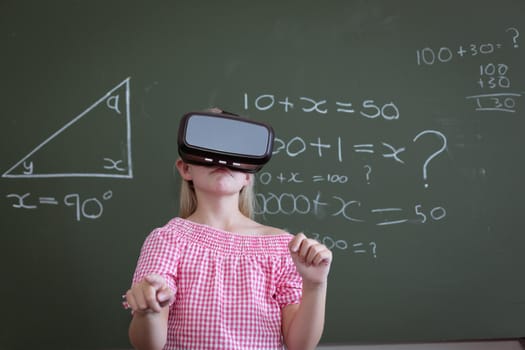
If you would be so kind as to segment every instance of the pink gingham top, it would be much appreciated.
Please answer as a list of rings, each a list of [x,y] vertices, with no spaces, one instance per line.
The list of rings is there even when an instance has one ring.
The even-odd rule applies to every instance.
[[[266,235],[244,235],[227,232],[180,218],[174,218],[164,226],[151,232],[144,242],[132,282],[138,282],[146,275],[154,273],[164,276],[170,288],[176,293],[175,300],[170,307],[167,342],[164,349],[230,349],[283,349],[281,326],[281,310],[286,305],[300,302],[302,282],[291,259],[288,249],[292,234]]]

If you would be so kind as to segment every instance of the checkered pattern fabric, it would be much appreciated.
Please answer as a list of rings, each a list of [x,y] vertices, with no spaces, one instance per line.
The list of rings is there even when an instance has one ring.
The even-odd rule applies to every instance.
[[[169,286],[177,294],[170,308],[166,349],[231,349],[283,349],[281,329],[281,311],[284,306],[300,302],[302,282],[291,259],[287,246],[293,235],[288,234],[258,236],[244,235],[227,232],[179,218],[174,218],[163,227],[153,231],[145,240],[132,281],[137,282],[149,274],[155,273],[164,276]]]

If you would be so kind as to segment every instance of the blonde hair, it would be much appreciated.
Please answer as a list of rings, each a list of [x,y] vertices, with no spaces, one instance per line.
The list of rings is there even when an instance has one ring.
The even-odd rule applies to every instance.
[[[193,214],[197,208],[198,202],[196,194],[192,182],[182,179],[181,182],[179,204],[179,216],[182,218],[186,218]],[[254,219],[255,213],[255,202],[254,179],[253,175],[251,175],[251,179],[248,185],[242,188],[239,194],[239,209],[243,215],[251,219]]]

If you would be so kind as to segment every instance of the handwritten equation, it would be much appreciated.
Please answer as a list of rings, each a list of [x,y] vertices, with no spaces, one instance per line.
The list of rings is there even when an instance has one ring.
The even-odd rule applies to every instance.
[[[510,37],[505,39],[505,43],[499,42],[493,42],[487,41],[479,43],[476,42],[461,44],[456,47],[443,46],[439,48],[426,47],[421,49],[416,49],[416,62],[418,66],[425,65],[432,65],[442,63],[448,63],[456,59],[481,56],[487,56],[493,54],[497,51],[506,47],[513,49],[519,48],[519,41],[520,33],[518,29],[514,27],[507,27],[504,32]]]
[[[103,201],[109,201],[113,196],[113,192],[110,189],[102,194],[101,198],[94,197],[86,198],[81,198],[80,194],[76,193],[70,193],[59,199],[55,196],[39,196],[41,195],[36,196],[28,192],[24,193],[10,193],[5,196],[11,201],[12,208],[27,210],[34,210],[44,206],[55,206],[64,205],[68,207],[73,207],[76,221],[81,221],[81,219],[97,219],[101,217],[104,210]]]
[[[509,91],[512,87],[510,73],[510,66],[504,62],[487,62],[489,63],[479,65],[479,75],[472,80],[482,89],[488,91],[485,93],[479,93],[466,96],[466,100],[474,102],[475,111],[486,112],[496,112],[517,113],[517,101],[523,94],[518,91]],[[505,29],[505,35],[509,36],[504,44],[497,42],[471,43],[453,48],[445,46],[438,48],[427,47],[416,50],[416,62],[418,66],[432,66],[438,64],[450,63],[456,59],[460,59],[470,57],[485,57],[490,58],[492,54],[504,48],[517,49],[520,47],[519,42],[520,33],[518,29],[514,27],[509,27]]]
[[[354,254],[361,255],[368,255],[377,258],[377,245],[375,241],[365,242],[359,241],[355,241],[349,242],[343,239],[336,239],[329,235],[321,233],[313,232],[308,236],[316,240],[325,245],[328,249],[332,250],[349,251]]]
[[[261,94],[253,98],[247,93],[244,93],[244,109],[249,111],[250,107],[260,111],[266,111],[276,109],[280,112],[292,112],[295,108],[304,113],[315,113],[325,115],[332,111],[341,114],[357,114],[365,118],[370,119],[381,118],[385,120],[396,120],[400,118],[400,112],[395,102],[391,101],[383,103],[378,103],[371,99],[362,101],[357,110],[353,101],[349,99],[344,101],[330,101],[324,97],[320,99],[303,96],[293,99],[288,96],[280,97],[273,94]]]
[[[300,136],[296,136],[287,141],[280,138],[275,139],[273,155],[283,153],[292,158],[305,154],[310,160],[311,158],[307,151],[313,151],[315,156],[321,158],[331,152],[335,158],[339,163],[343,163],[344,155],[349,150],[354,153],[371,154],[379,153],[382,158],[401,164],[406,165],[402,155],[406,150],[406,146],[394,145],[385,141],[381,141],[377,144],[373,143],[366,143],[352,144],[347,147],[344,146],[345,142],[342,136],[332,137],[332,142],[324,141],[319,137],[315,140],[311,140],[307,141]],[[442,132],[435,130],[423,130],[414,136],[412,140],[412,144],[417,142],[420,138],[429,136],[435,138],[439,141],[439,147],[431,152],[426,158],[422,166],[422,175],[425,183],[424,186],[428,189],[428,168],[430,162],[447,149],[447,138]],[[321,174],[313,176],[312,180],[315,182],[324,181],[334,182],[345,181],[344,178]],[[372,169],[370,165],[366,165],[367,175],[367,180],[369,183]],[[260,180],[267,184],[270,180],[267,175]],[[303,182],[295,174],[292,180],[298,182]],[[282,175],[278,180],[283,180]]]
[[[433,221],[439,221],[445,218],[447,214],[446,209],[442,206],[437,206],[425,210],[424,206],[419,203],[410,208],[396,207],[377,207],[373,208],[365,207],[362,201],[354,199],[348,199],[341,196],[331,196],[325,199],[320,190],[314,198],[304,194],[291,193],[257,192],[256,197],[258,209],[255,214],[262,215],[293,215],[322,216],[328,209],[328,215],[332,217],[340,217],[347,221],[357,223],[371,223],[378,226],[396,225],[405,223],[420,224],[424,224]]]

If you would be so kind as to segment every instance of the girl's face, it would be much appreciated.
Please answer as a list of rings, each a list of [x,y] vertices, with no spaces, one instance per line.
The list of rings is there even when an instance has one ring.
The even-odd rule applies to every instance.
[[[240,192],[243,187],[249,184],[252,179],[252,175],[247,173],[232,170],[224,167],[195,165],[186,163],[181,160],[177,160],[177,167],[183,179],[193,182],[193,185],[196,191],[200,191],[222,195],[235,194]]]

